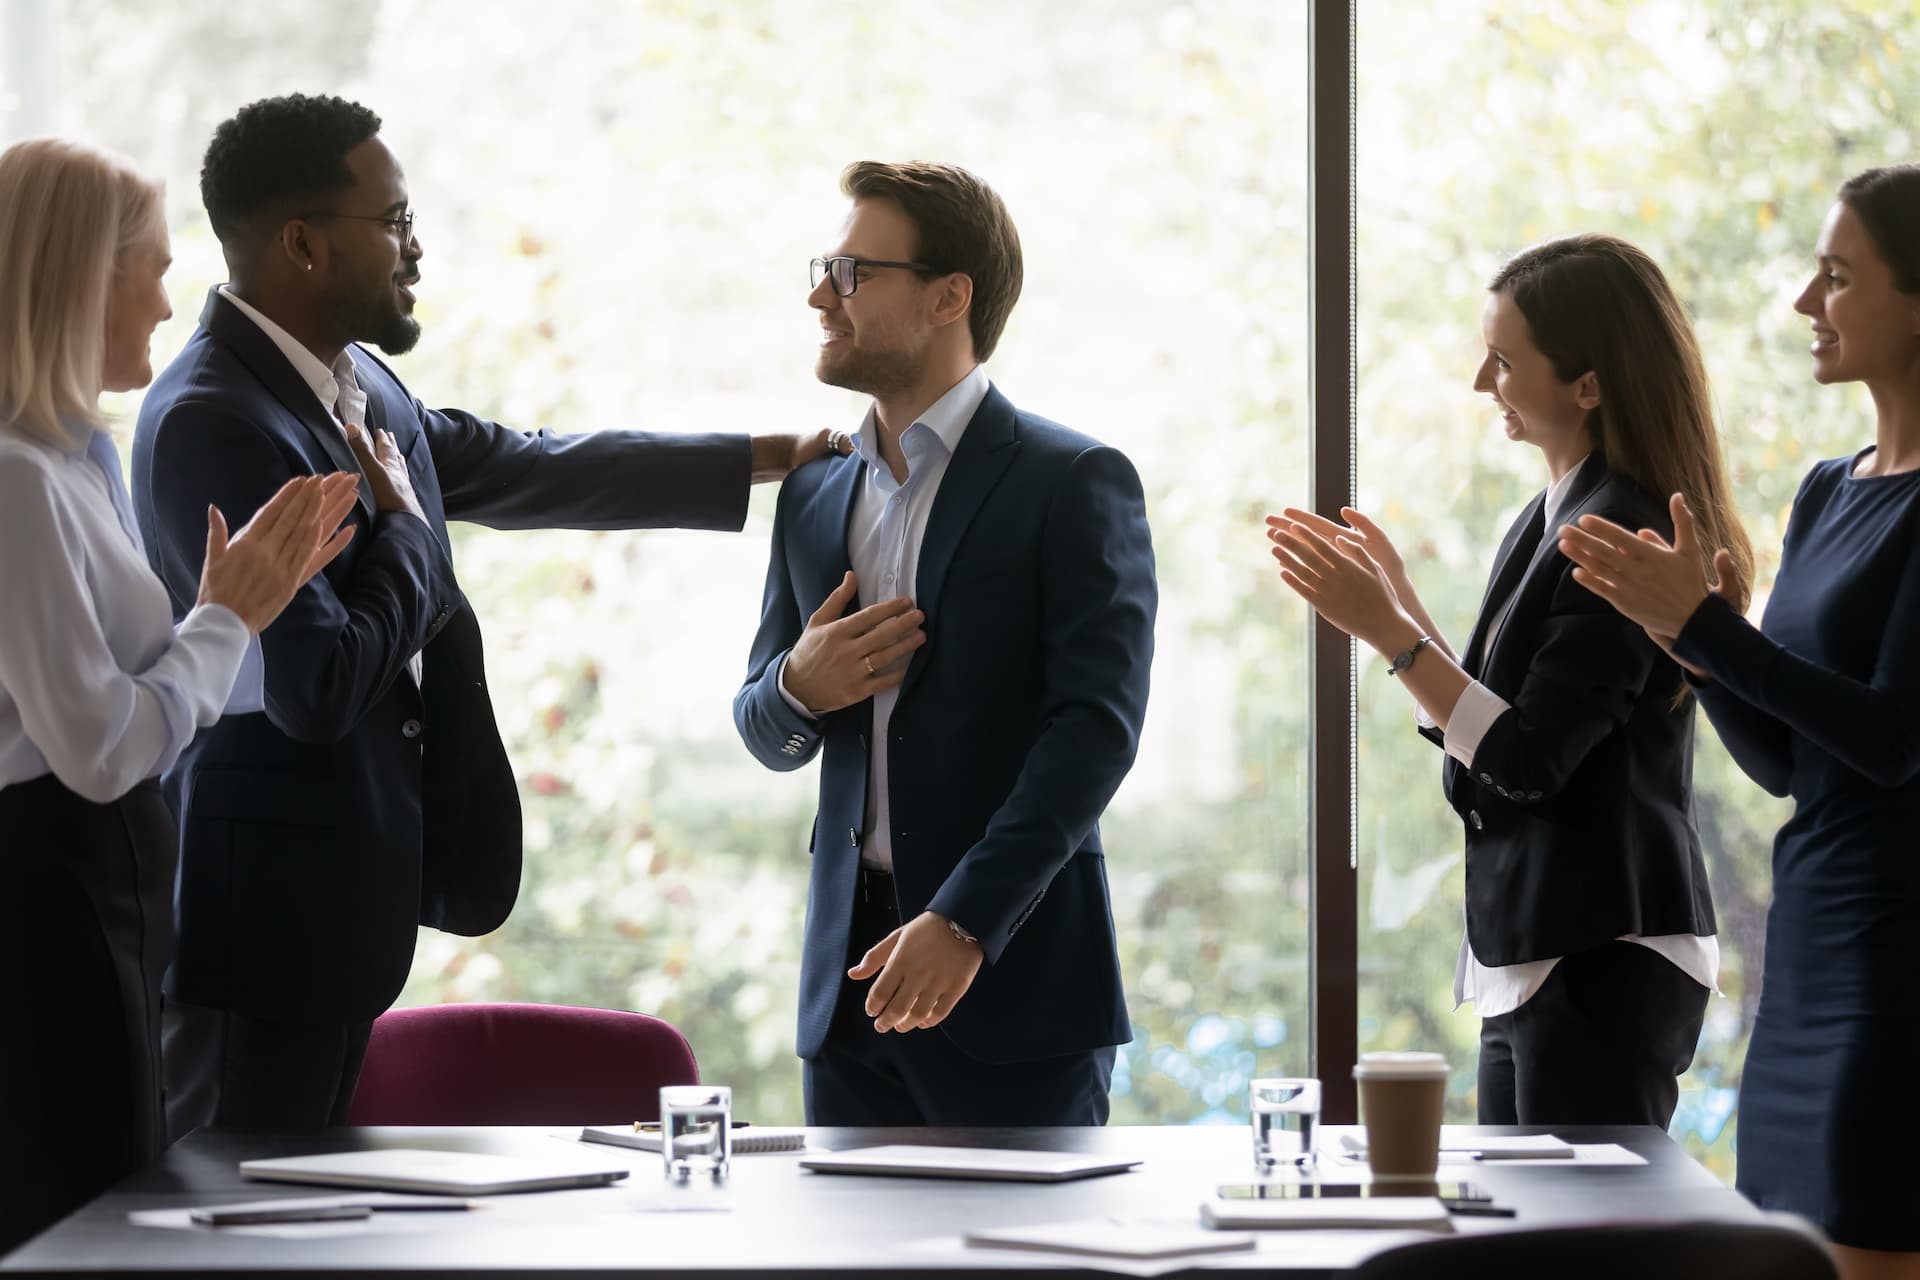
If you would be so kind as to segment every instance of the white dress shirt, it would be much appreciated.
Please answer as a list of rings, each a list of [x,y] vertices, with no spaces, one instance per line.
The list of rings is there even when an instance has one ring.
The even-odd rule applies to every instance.
[[[864,607],[902,595],[914,597],[922,540],[940,483],[967,425],[991,388],[983,369],[977,365],[901,433],[900,443],[909,467],[906,481],[897,482],[881,456],[873,408],[853,438],[865,468],[848,529],[848,552],[858,585],[858,607]],[[898,687],[877,693],[872,700],[866,825],[860,839],[860,858],[865,865],[891,870],[892,859],[886,742],[891,715],[898,698]],[[810,720],[814,716],[787,691],[782,661],[779,691],[790,707]]]
[[[345,424],[349,422],[366,429],[368,397],[359,385],[349,347],[343,349],[330,368],[290,334],[223,284],[218,288],[221,295],[253,322],[275,345],[313,391],[319,403],[345,438]],[[249,647],[247,664],[226,708],[228,714],[261,711],[264,706],[264,662],[257,638]],[[421,681],[422,657],[416,652],[406,666],[416,685]]]
[[[1473,955],[1464,929],[1456,963],[1454,988],[1455,1008],[1471,1000],[1482,1018],[1502,1015],[1520,1007],[1542,987],[1559,961],[1557,957],[1498,967],[1483,966]],[[1511,709],[1509,704],[1478,681],[1471,681],[1456,702],[1444,733],[1444,750],[1464,767],[1471,768],[1480,743],[1495,721]],[[1626,934],[1618,940],[1636,943],[1656,951],[1708,990],[1718,993],[1719,950],[1716,936],[1670,935],[1648,938]],[[1553,536],[1572,481],[1581,466],[1578,460],[1547,490],[1544,503],[1545,538]],[[1499,611],[1498,620],[1483,639],[1483,649],[1491,651],[1511,600],[1487,603]],[[1415,717],[1423,727],[1435,727],[1435,721],[1420,708]]]
[[[83,448],[70,452],[0,429],[0,626],[0,787],[53,773],[68,789],[95,803],[108,803],[170,767],[197,731],[218,719],[248,645],[249,633],[239,617],[222,605],[197,606],[174,628],[168,592],[146,563],[111,439],[94,431]]]

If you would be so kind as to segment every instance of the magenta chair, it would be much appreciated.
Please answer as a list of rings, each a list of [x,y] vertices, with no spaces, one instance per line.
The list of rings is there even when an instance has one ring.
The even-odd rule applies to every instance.
[[[376,1019],[348,1119],[353,1125],[541,1125],[610,1124],[657,1119],[660,1086],[699,1082],[695,1057],[685,1037],[669,1023],[647,1015],[617,1010],[514,1003],[473,1003],[393,1009]]]

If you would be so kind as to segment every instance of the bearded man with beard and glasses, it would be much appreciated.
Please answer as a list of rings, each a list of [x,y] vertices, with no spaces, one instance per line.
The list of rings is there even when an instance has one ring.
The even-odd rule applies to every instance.
[[[252,103],[216,130],[201,172],[202,195],[230,274],[209,296],[196,333],[143,400],[135,439],[133,496],[152,565],[168,585],[177,618],[194,604],[211,504],[236,528],[290,477],[346,470],[362,474],[353,543],[258,637],[223,719],[192,743],[166,781],[182,831],[175,957],[167,979],[164,1032],[171,1132],[207,1124],[300,1129],[344,1122],[373,1018],[389,1006],[407,979],[418,925],[477,935],[501,925],[518,893],[522,834],[516,788],[488,699],[479,628],[456,580],[446,522],[458,518],[500,528],[741,528],[750,486],[825,453],[827,437],[518,432],[459,410],[428,410],[364,344],[398,355],[419,340],[413,297],[423,253],[402,172],[370,110],[337,98],[294,95]]]
[[[813,264],[811,304],[822,328],[817,377],[873,397],[849,452],[797,470],[780,493],[761,622],[734,713],[743,741],[765,766],[788,771],[822,757],[801,972],[798,1046],[811,1125],[1104,1124],[1116,1046],[1130,1039],[1098,820],[1134,760],[1147,700],[1157,588],[1141,483],[1126,457],[1096,440],[1014,407],[983,372],[1022,286],[1020,239],[1000,198],[974,175],[948,165],[860,163],[841,175],[851,205],[836,246]]]

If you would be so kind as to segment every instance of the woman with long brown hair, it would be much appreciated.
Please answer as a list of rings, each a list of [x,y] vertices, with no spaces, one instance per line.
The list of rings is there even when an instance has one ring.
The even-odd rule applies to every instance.
[[[1389,536],[1359,510],[1343,509],[1344,526],[1294,507],[1267,522],[1284,581],[1333,625],[1378,650],[1418,704],[1421,731],[1445,751],[1444,791],[1465,825],[1465,933],[1456,968],[1456,1003],[1474,1000],[1482,1019],[1477,1112],[1482,1123],[1668,1123],[1677,1099],[1677,1077],[1690,1062],[1718,965],[1715,924],[1690,794],[1693,712],[1678,666],[1652,639],[1582,589],[1545,530],[1589,512],[1634,525],[1666,526],[1661,495],[1683,491],[1702,514],[1711,547],[1728,552],[1729,590],[1744,598],[1752,555],[1730,501],[1699,350],[1684,312],[1657,265],[1636,247],[1611,236],[1583,235],[1545,243],[1518,254],[1492,279],[1481,319],[1487,353],[1473,385],[1493,398],[1508,438],[1540,449],[1549,479],[1505,534],[1470,641],[1458,651],[1440,635]]]
[[[1703,568],[1697,505],[1676,494],[1672,539],[1651,536],[1634,520],[1584,520],[1561,531],[1562,548],[1581,566],[1575,576],[1686,663],[1702,703],[1737,763],[1765,790],[1795,798],[1795,812],[1776,836],[1761,999],[1741,1081],[1737,1186],[1763,1207],[1802,1213],[1825,1228],[1848,1279],[1920,1276],[1920,1225],[1908,1163],[1920,1142],[1920,860],[1914,847],[1920,827],[1920,165],[1865,170],[1844,184],[1819,236],[1814,274],[1794,305],[1813,327],[1812,372],[1817,383],[1865,383],[1876,411],[1876,440],[1853,455],[1819,462],[1802,482],[1786,529],[1780,567],[1759,628],[1744,620],[1742,593],[1728,589],[1729,565]]]

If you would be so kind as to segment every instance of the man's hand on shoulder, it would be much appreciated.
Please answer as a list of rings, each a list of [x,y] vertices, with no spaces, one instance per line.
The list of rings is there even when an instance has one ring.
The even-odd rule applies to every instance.
[[[791,472],[806,464],[839,451],[829,435],[840,435],[824,428],[814,433],[757,435],[751,436],[752,484],[781,481]]]
[[[942,1022],[965,994],[983,962],[983,952],[979,941],[963,939],[947,917],[928,910],[888,935],[867,952],[858,965],[847,972],[856,982],[878,974],[870,989],[865,1005],[866,1015],[874,1018],[876,1032],[932,1028]]]

